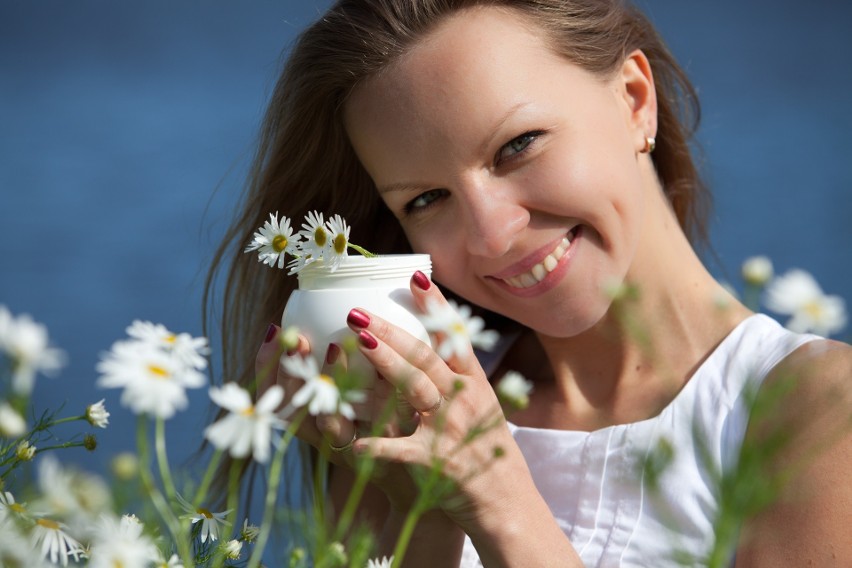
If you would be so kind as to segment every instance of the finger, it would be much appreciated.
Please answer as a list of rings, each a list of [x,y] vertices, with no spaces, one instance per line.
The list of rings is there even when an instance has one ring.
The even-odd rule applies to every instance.
[[[383,461],[408,464],[427,463],[429,457],[422,444],[417,442],[411,437],[388,438],[384,437],[365,437],[356,439],[353,444],[353,452],[360,456],[369,456],[374,459]]]
[[[428,375],[419,368],[411,363],[388,345],[374,336],[367,330],[362,330],[358,335],[359,348],[367,359],[386,380],[399,390],[401,394],[419,414],[424,415],[431,412],[438,407],[443,399],[443,394],[433,380],[433,375]],[[419,341],[420,350],[430,352],[421,356],[415,356],[415,360],[419,357],[437,357],[431,349]],[[451,373],[441,361],[443,368],[436,373]]]
[[[430,346],[407,332],[378,316],[357,307],[351,311],[347,321],[351,329],[358,334],[358,345],[360,350],[376,369],[382,375],[405,394],[405,398],[418,408],[417,404],[408,396],[411,392],[428,391],[428,385],[423,382],[432,383],[442,393],[451,392],[454,374]],[[435,403],[437,397],[432,396],[430,406]],[[380,346],[373,345],[374,340],[381,342]],[[391,351],[399,356],[394,357]]]

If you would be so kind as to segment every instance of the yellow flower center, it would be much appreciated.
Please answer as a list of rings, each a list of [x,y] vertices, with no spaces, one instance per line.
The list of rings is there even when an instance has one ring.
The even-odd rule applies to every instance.
[[[325,230],[321,227],[316,227],[314,234],[314,240],[320,247],[324,247],[327,241],[327,235]]]
[[[347,241],[345,235],[341,233],[336,235],[333,241],[333,246],[335,251],[338,255],[342,255],[345,251],[347,246]]]
[[[249,417],[254,415],[255,413],[255,406],[251,405],[241,411],[240,413],[241,415]]]
[[[58,523],[49,519],[42,519],[37,519],[36,523],[41,526],[51,530],[59,530],[60,528]]]
[[[281,235],[277,235],[272,242],[272,247],[275,252],[278,253],[282,252],[287,246],[289,240],[285,236]]]
[[[466,328],[462,322],[454,322],[450,327],[450,329],[454,332],[458,334],[465,335],[467,332]]]
[[[336,385],[335,381],[334,380],[331,376],[324,374],[320,374],[318,377],[319,379],[332,385]]]
[[[165,337],[164,341],[169,344],[174,344],[177,338],[175,334],[170,334],[166,337]]]
[[[823,316],[823,308],[820,302],[812,301],[807,303],[804,307],[804,311],[810,315],[813,319],[818,320]]]
[[[208,509],[199,507],[199,508],[195,509],[198,514],[202,515],[208,519],[212,519],[213,515]]]
[[[169,378],[169,372],[165,369],[159,366],[155,365],[148,365],[147,369],[151,374],[155,376],[155,378],[165,379]]]
[[[17,503],[12,504],[7,507],[12,510],[14,512],[19,514],[23,514],[26,513],[26,509],[22,505]]]

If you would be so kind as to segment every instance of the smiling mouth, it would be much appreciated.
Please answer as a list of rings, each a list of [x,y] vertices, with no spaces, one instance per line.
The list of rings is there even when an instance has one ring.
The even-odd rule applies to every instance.
[[[576,236],[579,227],[574,227],[544,259],[529,270],[523,273],[507,278],[502,280],[507,284],[515,288],[529,288],[539,283],[551,272],[556,268],[559,262],[569,249],[572,241]]]

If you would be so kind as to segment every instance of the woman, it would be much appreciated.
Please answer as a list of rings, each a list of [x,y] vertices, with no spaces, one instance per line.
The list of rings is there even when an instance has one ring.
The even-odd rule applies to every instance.
[[[747,522],[733,561],[739,566],[830,565],[852,557],[846,529],[852,498],[847,471],[852,462],[852,438],[843,426],[852,407],[840,386],[852,365],[849,346],[792,334],[741,306],[704,268],[689,241],[702,237],[703,189],[686,147],[690,131],[679,121],[694,101],[692,89],[647,20],[621,2],[538,0],[499,2],[361,0],[337,3],[296,45],[272,101],[245,206],[227,241],[242,246],[271,210],[297,218],[314,209],[343,215],[359,233],[352,240],[378,252],[425,252],[432,255],[434,281],[465,301],[514,321],[520,334],[501,361],[536,382],[528,409],[506,422],[485,371],[473,356],[441,360],[435,352],[375,315],[355,308],[348,320],[363,353],[420,415],[414,433],[355,439],[352,450],[392,464],[428,465],[434,452],[446,460],[445,474],[458,483],[458,500],[422,520],[405,562],[414,565],[568,566],[603,565],[661,566],[676,563],[675,551],[698,563],[705,561],[723,498],[713,476],[733,468],[744,439],[762,441],[782,429],[790,438],[766,466],[766,474],[797,470],[778,501]],[[230,271],[225,325],[228,356],[247,357],[262,321],[277,320],[292,283],[259,271],[238,255]],[[403,474],[393,468],[366,505],[390,540],[412,498]],[[780,413],[748,426],[747,392],[771,390],[792,372],[797,380]],[[325,417],[300,432],[310,444],[348,448],[357,426],[337,417]],[[442,292],[422,274],[414,275],[411,289],[420,307],[445,302]],[[656,485],[642,478],[643,465],[659,446],[675,452]],[[262,370],[274,355],[274,325],[256,357]],[[473,427],[497,420],[497,425],[455,451]],[[803,455],[831,435],[835,452]],[[274,378],[292,392],[293,380],[280,370]],[[338,471],[331,493],[346,483]],[[623,299],[633,289],[639,299]]]

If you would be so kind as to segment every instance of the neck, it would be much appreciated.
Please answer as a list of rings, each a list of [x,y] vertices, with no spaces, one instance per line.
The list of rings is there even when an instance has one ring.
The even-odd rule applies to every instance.
[[[538,337],[553,373],[553,382],[543,384],[539,396],[549,404],[525,412],[527,419],[539,414],[547,424],[535,424],[541,426],[589,431],[611,425],[638,421],[654,416],[673,400],[702,362],[735,326],[751,313],[715,281],[705,269],[680,229],[644,235],[642,240],[652,240],[654,247],[639,247],[636,262],[627,277],[625,287],[613,302],[605,317],[593,327],[580,335],[568,338]],[[669,219],[651,219],[654,227],[678,226]]]

